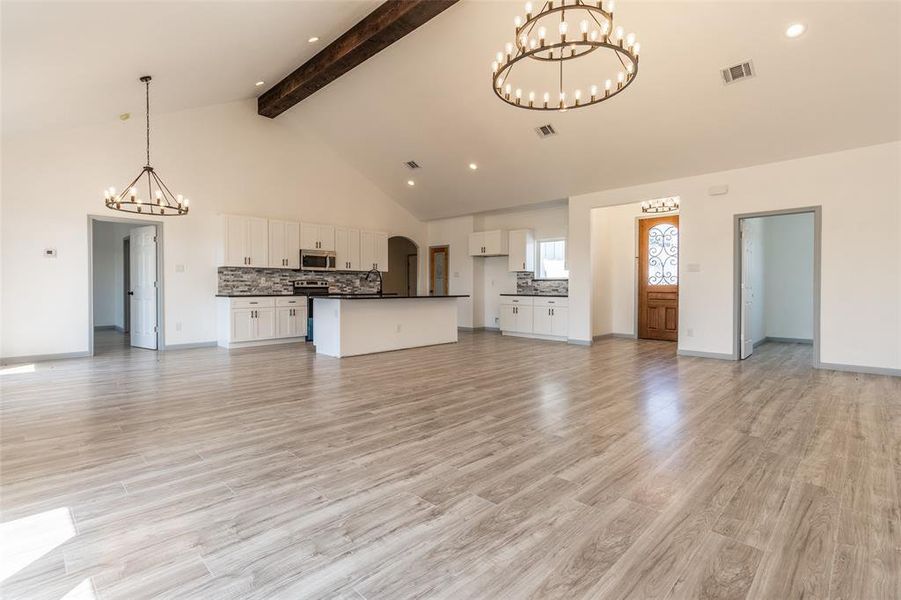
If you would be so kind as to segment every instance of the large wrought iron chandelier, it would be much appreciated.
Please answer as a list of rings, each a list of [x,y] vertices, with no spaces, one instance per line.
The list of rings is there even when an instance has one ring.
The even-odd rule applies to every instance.
[[[190,201],[181,195],[174,195],[156,173],[150,162],[149,84],[151,80],[151,76],[141,76],[140,81],[145,84],[146,116],[146,164],[130,184],[117,194],[115,188],[111,187],[104,191],[105,205],[110,209],[124,212],[164,216],[184,215],[188,213]],[[147,199],[145,200],[140,196],[143,186],[142,178],[146,178]]]
[[[630,85],[637,75],[640,46],[633,33],[626,34],[622,26],[614,26],[614,0],[591,2],[587,0],[546,0],[534,14],[532,2],[525,3],[525,18],[518,16],[514,17],[515,34],[513,42],[508,42],[492,64],[492,89],[499,98],[512,106],[534,110],[564,110],[597,104],[618,94]],[[616,57],[606,72],[611,77],[588,76],[582,88],[566,77],[565,69],[574,59],[589,59],[591,54]],[[552,71],[553,86],[547,86],[536,95],[536,89],[517,84],[512,75],[516,65],[539,64]]]

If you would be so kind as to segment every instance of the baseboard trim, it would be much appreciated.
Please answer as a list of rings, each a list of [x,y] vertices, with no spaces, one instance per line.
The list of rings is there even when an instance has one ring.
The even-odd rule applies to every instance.
[[[116,325],[100,325],[94,327],[94,331],[116,331],[120,333],[127,333],[123,327]]]
[[[865,374],[882,375],[897,377],[901,377],[901,369],[881,367],[871,367],[867,366],[832,363],[819,363],[814,365],[817,369],[841,371]]]
[[[555,336],[540,334],[516,332],[502,331],[501,334],[505,336],[546,341],[562,342],[567,341],[567,338],[560,336]]]
[[[813,345],[813,339],[807,338],[800,338],[778,337],[767,336],[753,344],[754,349],[755,348],[767,342],[784,343],[791,343],[809,345]]]
[[[565,340],[567,344],[584,346],[589,346],[593,345],[593,340],[586,340],[574,339],[570,338]]]
[[[172,344],[168,344],[164,347],[164,351],[191,349],[200,348],[215,347],[219,344],[215,340],[213,341]]]
[[[705,358],[733,361],[737,359],[731,354],[727,353],[721,353],[697,351],[681,349],[677,349],[677,356]]]
[[[8,357],[0,357],[0,365],[19,364],[33,362],[42,362],[78,358],[82,358],[91,356],[90,351],[81,351],[79,352],[33,355],[28,355]]]
[[[458,326],[457,328],[459,331],[472,332],[476,331],[483,328],[464,326]]]
[[[634,340],[638,338],[636,334],[614,333],[607,333],[593,336],[592,340],[595,341],[606,339],[616,338],[623,339],[630,339]]]
[[[218,341],[213,343],[213,345],[229,349],[236,349],[257,347],[293,343],[302,343],[307,341],[305,337],[294,337],[290,338],[279,338],[242,342],[234,342]]]

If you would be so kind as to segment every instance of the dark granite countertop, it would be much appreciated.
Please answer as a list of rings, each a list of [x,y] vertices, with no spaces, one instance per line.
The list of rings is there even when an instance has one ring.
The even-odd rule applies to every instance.
[[[469,295],[445,295],[441,296],[431,295],[395,295],[361,294],[330,294],[326,295],[313,296],[317,299],[330,299],[353,300],[377,300],[400,299],[433,299],[456,298],[462,298],[469,297]]]
[[[229,293],[221,294],[217,293],[216,297],[240,298],[241,297],[301,297],[306,295],[304,294],[282,293]]]
[[[536,293],[501,293],[500,296],[512,296],[535,297],[545,297],[564,298],[568,298],[568,294],[558,294]]]

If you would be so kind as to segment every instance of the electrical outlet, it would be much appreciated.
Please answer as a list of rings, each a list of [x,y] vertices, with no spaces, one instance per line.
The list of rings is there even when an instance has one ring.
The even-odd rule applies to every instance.
[[[686,336],[689,337],[694,337],[694,332],[693,328],[687,328],[686,332]]]
[[[176,322],[175,326],[175,330],[179,333],[182,329],[182,322]]]
[[[402,328],[401,325],[402,324],[397,324],[395,328],[396,333],[400,333]]]

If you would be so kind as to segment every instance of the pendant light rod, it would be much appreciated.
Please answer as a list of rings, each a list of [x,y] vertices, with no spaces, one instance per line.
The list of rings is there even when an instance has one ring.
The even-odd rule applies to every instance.
[[[146,127],[146,165],[150,167],[150,128],[149,105],[149,86],[152,76],[146,75],[139,78],[145,85],[145,105]]]

